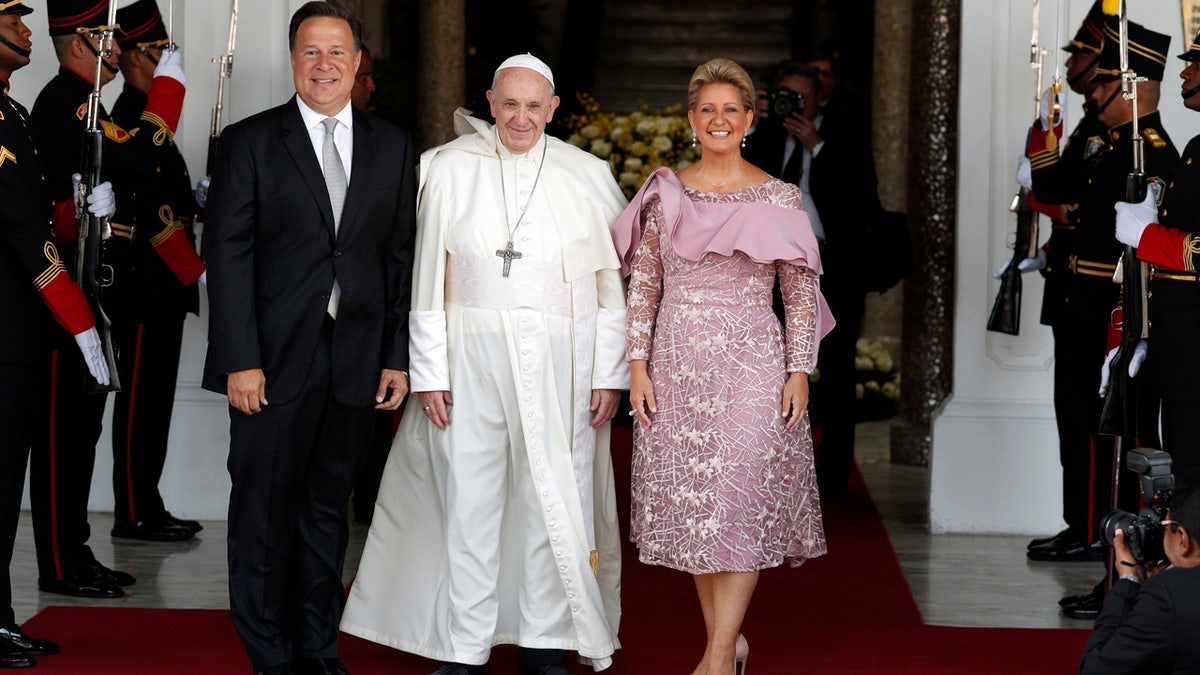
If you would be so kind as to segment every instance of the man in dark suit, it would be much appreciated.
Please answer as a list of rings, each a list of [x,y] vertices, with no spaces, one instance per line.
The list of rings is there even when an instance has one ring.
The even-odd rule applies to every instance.
[[[1200,543],[1192,533],[1200,532],[1200,474],[1194,471],[1184,476],[1169,503],[1167,515],[1163,520],[1163,549],[1171,567],[1155,560],[1139,566],[1132,554],[1124,532],[1119,531],[1114,539],[1115,558],[1122,575],[1112,586],[1080,662],[1080,674],[1140,673],[1187,674],[1200,672],[1200,643],[1195,639],[1196,626],[1200,625]]]
[[[336,642],[343,595],[341,571],[348,534],[346,515],[356,459],[369,439],[374,409],[395,410],[407,393],[408,321],[415,214],[413,149],[408,134],[349,105],[361,48],[360,24],[342,7],[332,3],[308,2],[293,14],[289,34],[296,98],[229,127],[223,133],[207,204],[206,256],[211,317],[204,387],[228,395],[231,439],[228,467],[232,478],[228,546],[231,612],[255,669],[267,673],[342,673]]]
[[[819,75],[815,69],[799,63],[783,63],[776,69],[770,90],[801,95],[803,103],[788,115],[769,115],[747,139],[744,157],[770,174],[800,186],[804,207],[811,219],[820,244],[823,273],[820,287],[838,324],[822,341],[818,358],[819,390],[814,390],[810,412],[814,426],[823,429],[816,456],[818,482],[822,495],[844,492],[853,464],[856,405],[855,351],[865,303],[863,242],[867,223],[882,216],[873,157],[869,143],[851,120],[822,116],[819,101]]]
[[[0,315],[6,319],[0,332],[0,451],[0,665],[0,669],[36,666],[36,657],[58,653],[57,644],[25,635],[15,621],[9,572],[17,530],[33,428],[33,410],[47,405],[46,400],[31,395],[40,374],[38,366],[51,350],[47,343],[53,332],[73,335],[91,375],[104,384],[110,380],[92,313],[78,285],[70,279],[49,229],[53,205],[39,156],[32,141],[24,107],[7,96],[12,73],[30,63],[32,40],[22,18],[33,10],[18,0],[0,4],[0,202],[5,206],[0,212]],[[113,209],[110,187],[90,194],[92,215],[111,215]],[[63,330],[54,328],[55,319]]]

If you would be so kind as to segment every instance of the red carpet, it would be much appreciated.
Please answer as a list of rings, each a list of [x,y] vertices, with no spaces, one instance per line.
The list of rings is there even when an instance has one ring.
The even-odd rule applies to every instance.
[[[849,494],[825,501],[826,525],[830,553],[799,568],[764,571],[743,629],[752,647],[746,675],[897,673],[919,675],[976,673],[1021,674],[1075,672],[1088,632],[1083,630],[983,629],[924,626],[877,511],[860,479],[856,475]],[[82,674],[249,673],[249,665],[226,611],[83,608],[50,607],[24,624],[33,635],[59,641],[64,653],[40,659],[37,672]],[[688,673],[703,650],[703,625],[690,576],[637,562],[635,550],[627,544],[623,582],[622,648],[609,674]],[[382,673],[425,675],[439,664],[343,635],[342,657],[355,675]],[[618,485],[628,485],[629,429],[614,429]],[[515,648],[498,648],[493,655],[493,674],[515,674]],[[627,493],[619,495],[623,514],[628,512]]]

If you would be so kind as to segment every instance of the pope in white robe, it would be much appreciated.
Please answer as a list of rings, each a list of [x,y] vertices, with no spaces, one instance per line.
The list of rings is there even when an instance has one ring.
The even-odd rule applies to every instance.
[[[530,650],[574,650],[597,671],[608,667],[618,646],[620,549],[609,442],[609,422],[629,377],[624,355],[625,307],[618,262],[609,228],[626,204],[607,163],[542,132],[557,103],[549,68],[529,55],[503,63],[489,97],[496,126],[456,111],[455,126],[461,137],[422,155],[410,333],[412,392],[384,472],[372,524],[340,628],[348,633],[449,664],[441,672],[469,672],[488,661],[492,645],[513,643]]]

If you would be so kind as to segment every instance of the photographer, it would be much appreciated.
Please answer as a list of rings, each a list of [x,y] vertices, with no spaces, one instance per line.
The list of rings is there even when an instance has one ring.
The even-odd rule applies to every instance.
[[[1196,640],[1200,617],[1200,544],[1191,533],[1200,533],[1200,473],[1193,471],[1183,478],[1171,499],[1162,525],[1163,548],[1170,565],[1157,561],[1138,566],[1123,531],[1118,530],[1113,543],[1120,579],[1113,584],[1087,643],[1080,665],[1080,674],[1145,673],[1200,673],[1200,640]]]
[[[865,297],[864,268],[872,262],[863,255],[867,224],[879,218],[883,211],[878,197],[875,165],[869,141],[852,119],[821,113],[818,71],[802,63],[786,62],[779,65],[768,81],[766,112],[754,134],[747,137],[743,157],[768,173],[800,187],[804,207],[819,242],[823,271],[820,287],[838,323],[822,341],[817,366],[820,373],[819,390],[814,390],[810,410],[812,423],[824,430],[816,451],[818,484],[822,497],[844,492],[853,464],[856,399],[855,347],[863,317]],[[777,296],[776,309],[779,314],[782,304]]]

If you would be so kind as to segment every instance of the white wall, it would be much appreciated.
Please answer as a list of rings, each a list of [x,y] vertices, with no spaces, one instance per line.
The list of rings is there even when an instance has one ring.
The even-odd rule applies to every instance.
[[[1033,112],[1034,75],[1028,64],[1031,4],[1028,0],[1004,0],[997,2],[963,1],[960,107],[954,362],[953,394],[934,422],[929,526],[935,532],[987,532],[1050,533],[1061,529],[1061,478],[1052,400],[1052,336],[1049,328],[1038,323],[1043,285],[1037,274],[1025,276],[1020,336],[1013,337],[984,330],[999,283],[990,275],[1010,255],[1015,218],[1006,210],[1016,189],[1013,176]],[[1178,4],[1170,2],[1132,3],[1130,19],[1173,37],[1160,102],[1164,126],[1180,150],[1200,129],[1200,117],[1185,110],[1177,92],[1183,63],[1173,56],[1186,50]],[[1055,66],[1055,52],[1073,36],[1092,0],[1062,0],[1069,17],[1063,30],[1057,30],[1056,2],[1042,2],[1041,40],[1053,52],[1046,60],[1047,84]],[[1066,100],[1068,130],[1081,112],[1082,98],[1071,93]],[[1048,221],[1043,217],[1042,242],[1048,235]]]
[[[160,486],[168,507],[175,515],[208,519],[224,519],[227,507],[229,481],[225,466],[228,444],[228,419],[225,398],[200,389],[200,384],[206,341],[207,305],[202,297],[201,317],[188,316],[167,462]],[[238,34],[232,78],[225,89],[223,125],[283,102],[294,93],[288,61],[287,30],[289,17],[304,0],[242,0],[239,4]],[[216,103],[217,66],[209,61],[226,50],[231,0],[174,0],[174,39],[182,47],[189,88],[176,138],[195,180],[204,175],[212,106]],[[24,19],[33,32],[33,63],[14,74],[10,96],[31,109],[41,87],[57,72],[58,65],[47,33],[45,3],[29,2],[36,10]],[[98,448],[90,502],[91,510],[104,511],[113,509],[111,443],[107,426]],[[120,78],[104,88],[104,100],[110,108],[122,88]],[[168,16],[169,0],[158,0],[165,21]]]

